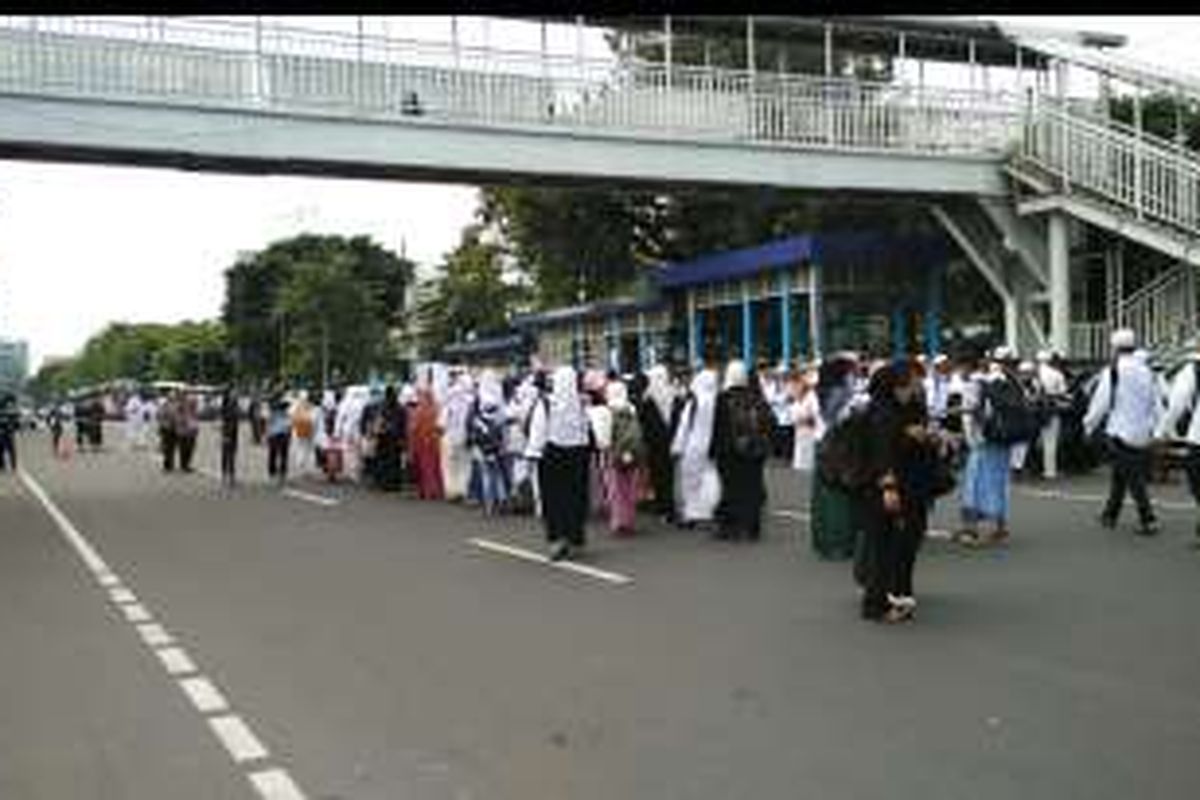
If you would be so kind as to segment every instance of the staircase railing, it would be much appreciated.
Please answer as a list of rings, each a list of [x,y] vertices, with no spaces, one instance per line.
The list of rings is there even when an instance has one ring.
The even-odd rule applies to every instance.
[[[1197,317],[1196,288],[1196,267],[1190,264],[1179,264],[1121,303],[1117,315],[1117,324],[1133,329],[1141,342],[1155,348],[1171,347],[1182,342],[1195,332]]]
[[[1118,126],[1098,124],[1044,103],[1030,112],[1020,147],[1020,157],[1059,178],[1066,193],[1081,190],[1104,199],[1136,219],[1155,222],[1187,237],[1200,239],[1200,157],[1170,145],[1148,134],[1140,136]]]

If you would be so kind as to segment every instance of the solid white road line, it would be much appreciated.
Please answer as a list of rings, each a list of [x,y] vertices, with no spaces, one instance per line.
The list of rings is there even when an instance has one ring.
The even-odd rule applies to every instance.
[[[196,666],[183,648],[175,647],[170,647],[155,651],[169,674],[175,675],[197,672]]]
[[[810,512],[804,511],[785,509],[781,509],[771,512],[776,516],[804,521],[810,520],[811,516]]]
[[[20,476],[22,481],[56,523],[62,533],[89,569],[94,573],[111,573],[107,565],[99,555],[82,536],[70,521],[49,498],[43,489],[28,473],[21,469]]]
[[[472,538],[470,543],[480,548],[564,570],[586,575],[615,584],[627,584],[632,582],[632,577],[599,569],[567,560],[553,561],[541,554],[531,551],[482,538]]]
[[[120,604],[133,603],[137,602],[136,596],[129,590],[125,588],[114,588],[110,590],[110,596],[113,602]]]
[[[249,778],[253,786],[265,800],[305,800],[305,796],[294,783],[286,771],[279,769],[271,769],[249,774]]]
[[[110,572],[96,574],[97,581],[104,587],[115,587],[120,585],[120,579],[114,574]]]
[[[152,616],[146,608],[140,604],[131,604],[119,606],[124,613],[127,621],[134,623],[148,622],[152,620]]]
[[[186,693],[200,713],[205,714],[228,711],[228,704],[224,697],[209,680],[203,677],[193,677],[180,680],[179,684],[182,690]]]
[[[136,626],[139,633],[146,644],[152,647],[157,647],[170,644],[175,640],[168,634],[160,624],[154,623],[147,624],[140,624]]]
[[[296,499],[328,507],[340,505],[339,499],[290,488],[286,488],[281,491],[283,495]]]
[[[241,762],[265,758],[269,753],[249,728],[240,718],[234,715],[228,715],[208,719],[209,725],[236,762]]]

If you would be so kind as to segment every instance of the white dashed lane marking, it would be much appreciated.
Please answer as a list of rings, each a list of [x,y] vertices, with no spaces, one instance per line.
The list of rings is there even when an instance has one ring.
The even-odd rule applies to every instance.
[[[200,713],[206,714],[228,711],[228,704],[224,697],[208,679],[203,677],[182,678],[179,683],[181,688],[189,697]]]
[[[129,623],[134,623],[139,636],[162,664],[167,673],[173,676],[191,675],[177,680],[177,684],[200,714],[205,716],[211,730],[236,763],[263,761],[270,753],[240,716],[230,713],[230,705],[223,693],[208,679],[200,675],[196,664],[184,649],[174,645],[174,639],[162,626],[154,621],[150,612],[110,569],[95,550],[29,474],[21,470],[21,480],[55,522],[61,533],[112,601],[117,603]],[[305,796],[285,770],[269,766],[247,774],[248,781],[264,800],[304,800]]]
[[[170,675],[176,675],[192,673],[197,671],[196,666],[184,649],[177,647],[171,647],[154,651]]]
[[[340,504],[340,500],[335,498],[291,488],[286,488],[281,491],[283,495],[291,498],[328,507],[336,506]]]
[[[151,647],[157,647],[173,643],[173,638],[168,634],[160,624],[155,623],[137,624],[137,629],[139,634],[147,645]]]
[[[303,800],[304,796],[292,781],[286,772],[277,769],[273,769],[250,774],[249,778],[252,784],[265,800]]]
[[[263,759],[269,754],[267,750],[241,718],[233,715],[228,715],[208,719],[209,725],[235,761],[240,762]]]
[[[632,582],[632,578],[622,574],[599,569],[567,560],[551,561],[547,556],[531,551],[482,538],[474,538],[469,540],[471,544],[482,549],[549,566],[558,569],[585,575],[615,584],[628,584]]]

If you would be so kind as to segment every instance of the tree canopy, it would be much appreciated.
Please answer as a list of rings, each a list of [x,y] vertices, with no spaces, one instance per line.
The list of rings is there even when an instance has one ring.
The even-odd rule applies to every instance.
[[[222,313],[240,377],[252,380],[281,377],[319,383],[326,373],[332,378],[354,380],[364,378],[370,368],[390,359],[388,333],[404,321],[406,290],[413,278],[414,265],[365,236],[348,237],[305,234],[270,244],[226,270],[226,296]]]

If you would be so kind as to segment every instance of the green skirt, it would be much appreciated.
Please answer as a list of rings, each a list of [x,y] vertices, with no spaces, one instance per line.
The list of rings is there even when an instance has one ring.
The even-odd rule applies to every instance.
[[[819,471],[814,470],[812,483],[810,524],[813,549],[823,558],[831,560],[849,560],[855,555],[856,532],[853,520],[851,496],[824,483],[821,479]]]

